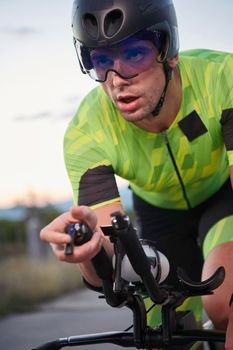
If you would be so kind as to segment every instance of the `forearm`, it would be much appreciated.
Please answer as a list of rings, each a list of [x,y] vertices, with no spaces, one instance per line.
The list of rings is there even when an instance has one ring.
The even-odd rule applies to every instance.
[[[95,287],[100,287],[102,286],[102,282],[98,276],[97,275],[94,267],[91,261],[91,260],[77,264],[83,277],[89,284]],[[103,247],[107,253],[108,257],[109,255],[110,262],[112,261],[113,251],[113,246],[107,238],[104,238],[103,243]]]
[[[102,286],[102,282],[101,281],[97,275],[95,271],[94,267],[91,261],[86,261],[88,262],[78,264],[78,266],[83,278],[91,285],[95,287],[100,287]]]
[[[118,211],[124,212],[122,206],[118,203],[114,203],[106,206],[95,209],[95,213],[98,219],[98,224],[96,228],[103,238],[102,241],[102,245],[110,259],[111,260],[114,253],[113,245],[108,238],[109,237],[104,236],[101,229],[101,225],[111,225],[111,213]],[[102,284],[101,280],[98,277],[96,273],[93,265],[91,261],[90,260],[88,261],[82,262],[78,264],[83,277],[87,282],[93,286],[98,287],[100,287]]]

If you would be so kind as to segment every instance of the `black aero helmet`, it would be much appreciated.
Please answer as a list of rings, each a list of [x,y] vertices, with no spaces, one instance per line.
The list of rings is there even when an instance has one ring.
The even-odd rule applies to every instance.
[[[179,48],[178,31],[176,15],[172,0],[75,0],[73,4],[72,21],[72,25],[74,40],[83,46],[91,48],[114,45],[144,29],[148,29],[152,31],[160,31],[166,35],[167,46],[165,59],[175,56],[178,52]]]

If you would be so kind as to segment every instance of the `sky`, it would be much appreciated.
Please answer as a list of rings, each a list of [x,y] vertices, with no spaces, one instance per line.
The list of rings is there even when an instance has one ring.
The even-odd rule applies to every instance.
[[[58,201],[72,198],[72,191],[66,172],[63,159],[63,136],[67,125],[76,111],[81,100],[96,84],[91,79],[80,72],[72,40],[71,20],[72,0],[0,0],[0,155],[0,207],[12,206],[19,203],[28,203],[32,201],[37,203]],[[233,7],[233,0],[174,0],[179,26],[180,46],[181,50],[193,48],[207,48],[233,52],[233,23],[232,19]]]

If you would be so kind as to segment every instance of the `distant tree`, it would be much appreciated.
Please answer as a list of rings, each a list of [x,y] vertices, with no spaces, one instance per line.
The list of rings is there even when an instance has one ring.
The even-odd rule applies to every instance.
[[[28,213],[25,222],[26,233],[27,251],[28,258],[32,260],[37,260],[42,258],[48,254],[48,245],[40,240],[40,230],[57,216],[61,213],[52,205],[48,205],[44,207],[29,207],[27,211]]]
[[[41,228],[45,226],[61,213],[52,205],[47,205],[43,207],[38,207],[34,206],[25,208],[25,215],[22,219],[18,220],[0,219],[0,238],[1,252],[3,256],[15,254],[21,254],[26,252],[29,258],[34,259],[38,259],[44,256],[48,253],[48,245],[41,241],[39,235]]]

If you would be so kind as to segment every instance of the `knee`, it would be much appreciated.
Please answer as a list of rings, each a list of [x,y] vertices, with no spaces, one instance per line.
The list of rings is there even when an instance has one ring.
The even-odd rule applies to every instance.
[[[230,309],[228,303],[226,302],[227,298],[222,295],[218,294],[216,295],[212,294],[214,295],[204,296],[203,298],[203,302],[204,308],[209,317],[212,321],[216,329],[222,330],[226,330],[228,322],[229,315],[229,311]]]
[[[214,289],[214,294],[203,297],[203,303],[205,310],[217,329],[225,330],[227,327],[230,310],[229,303],[230,297],[232,293],[233,289],[233,278],[232,274],[233,256],[233,242],[226,242],[213,249],[209,254],[205,262],[203,270],[203,279],[205,279],[214,273],[219,266],[224,266],[225,270],[225,278],[222,284],[215,291]]]

